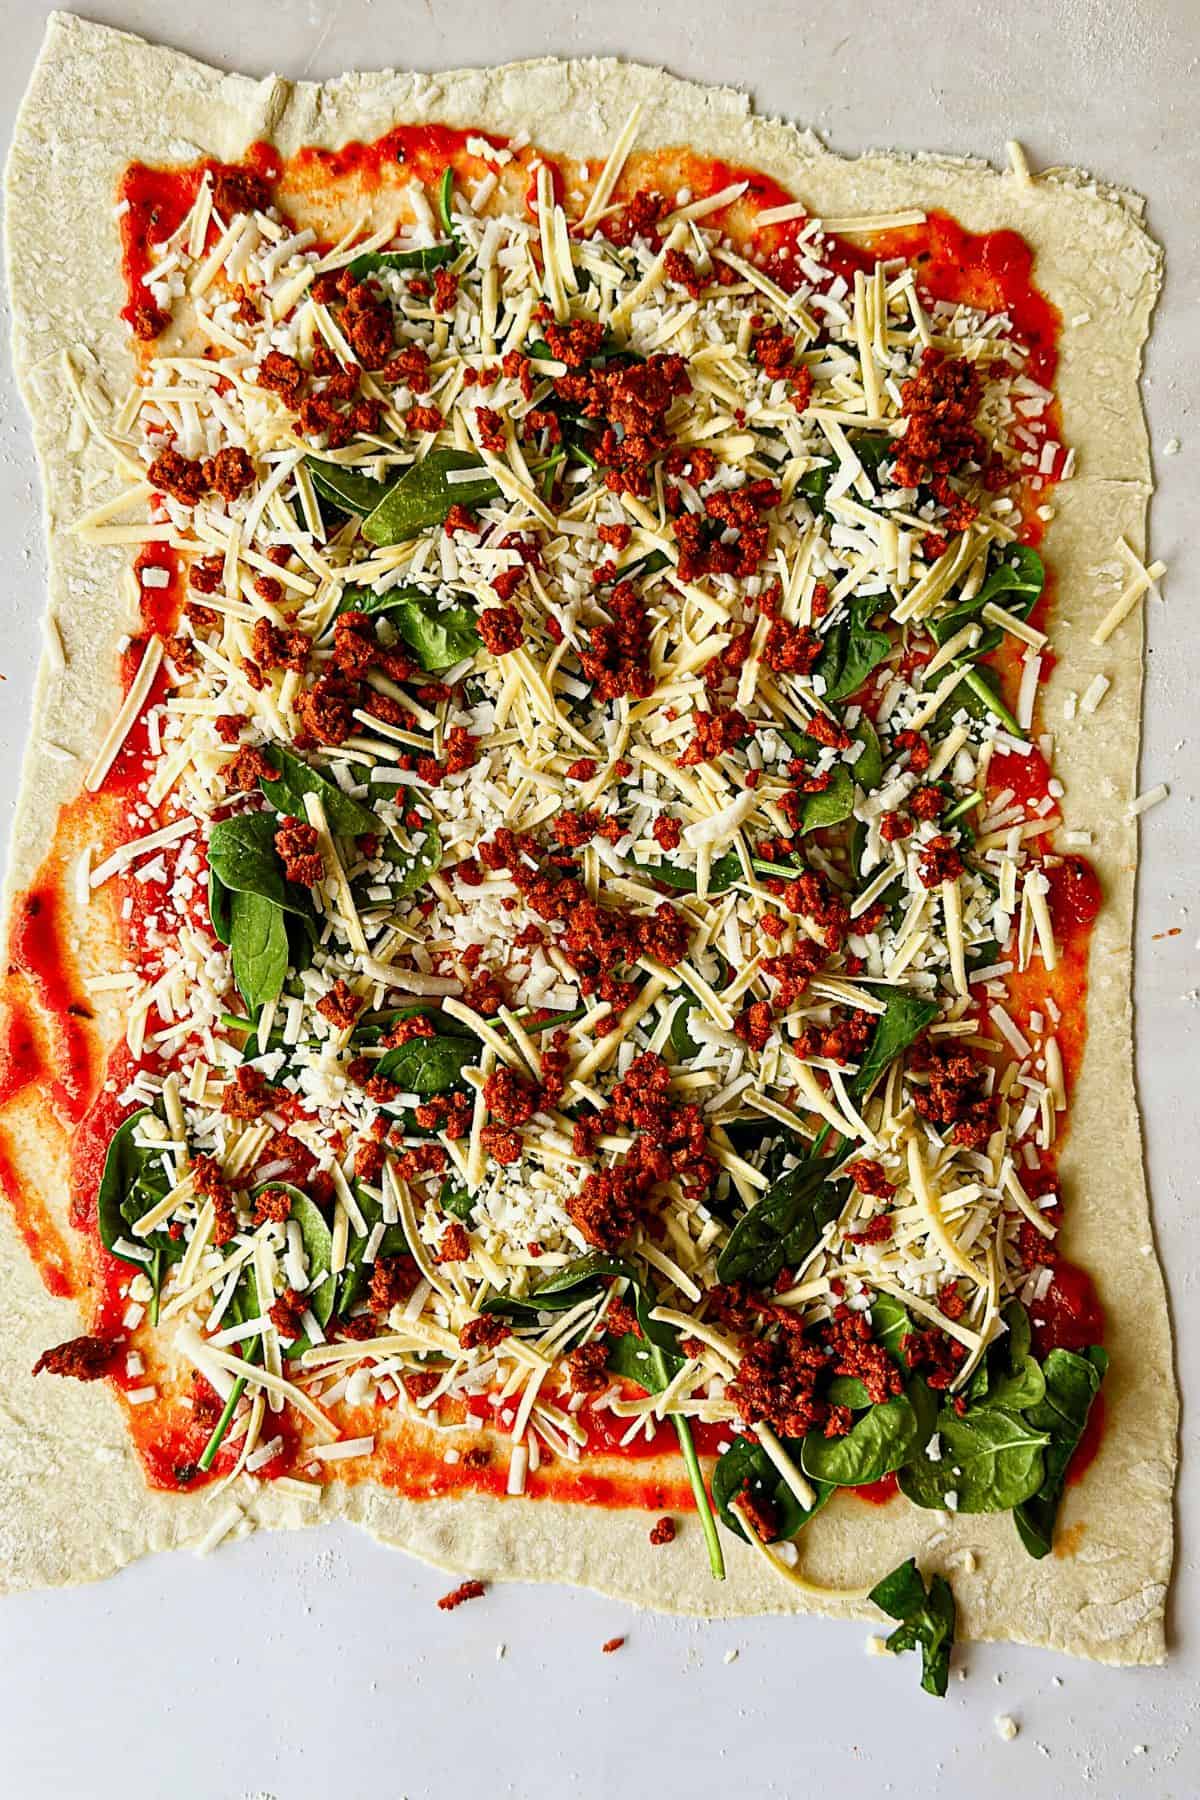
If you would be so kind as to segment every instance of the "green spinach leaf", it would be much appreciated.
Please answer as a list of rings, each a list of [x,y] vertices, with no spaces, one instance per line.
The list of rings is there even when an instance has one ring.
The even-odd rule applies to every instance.
[[[738,1516],[732,1509],[733,1503],[742,1494],[748,1482],[753,1501],[776,1520],[776,1529],[770,1543],[793,1538],[826,1503],[836,1490],[834,1483],[813,1482],[817,1500],[811,1510],[805,1511],[795,1494],[760,1445],[745,1437],[737,1437],[717,1460],[712,1477],[712,1497],[723,1523],[735,1534],[745,1539],[746,1533]],[[779,1441],[798,1468],[802,1440],[784,1437]]]
[[[1049,1352],[1042,1369],[1045,1390],[1043,1400],[1026,1412],[1028,1424],[1047,1434],[1049,1441],[1044,1452],[1044,1477],[1036,1492],[1015,1507],[1015,1525],[1025,1549],[1035,1558],[1044,1557],[1052,1548],[1053,1532],[1070,1459],[1083,1434],[1089,1414],[1107,1368],[1107,1354],[1097,1346],[1079,1354],[1056,1348]]]
[[[285,879],[274,845],[279,822],[273,813],[264,811],[219,821],[212,828],[208,849],[209,866],[223,887],[233,892],[256,894],[272,900],[285,910],[307,919],[313,919],[312,899],[307,889]]]
[[[836,826],[852,816],[856,789],[860,787],[869,794],[878,786],[882,773],[882,757],[878,737],[870,720],[863,716],[850,735],[864,746],[854,764],[839,761],[832,767],[829,787],[806,798],[802,818],[802,833]],[[814,761],[822,749],[814,738],[785,729],[781,734],[798,754]]]
[[[444,241],[437,244],[401,251],[365,252],[348,264],[348,273],[359,282],[369,275],[389,270],[431,272],[455,260],[459,249],[454,241]]]
[[[372,479],[351,468],[309,456],[304,461],[318,496],[331,502],[340,511],[363,518],[373,512],[388,491],[388,485]]]
[[[314,770],[300,757],[278,745],[265,745],[262,753],[278,773],[275,780],[260,779],[260,787],[275,811],[303,821],[308,820],[302,801],[307,794],[316,795],[321,801],[332,832],[339,836],[353,837],[377,833],[380,823],[371,809],[350,798],[337,785]]]
[[[449,473],[479,466],[478,453],[436,447],[419,463],[412,465],[386,492],[362,522],[362,537],[379,548],[410,540],[426,530],[443,524],[453,504],[476,508],[499,496],[500,488],[490,476],[452,484],[446,479]]]
[[[938,1015],[938,1002],[905,990],[891,990],[887,996],[885,1012],[879,1017],[864,1059],[850,1086],[853,1094],[859,1096],[867,1094],[896,1057],[906,1050]]]
[[[449,1035],[436,1035],[432,1037],[416,1037],[385,1052],[375,1065],[375,1073],[398,1083],[402,1090],[424,1098],[449,1091],[461,1082],[463,1069],[477,1062],[480,1048],[476,1039]]]
[[[900,1489],[920,1507],[942,1507],[949,1492],[957,1494],[957,1510],[962,1513],[979,1513],[1008,1510],[1031,1498],[1040,1488],[1044,1474],[1044,1451],[1051,1441],[1048,1433],[1036,1430],[1019,1414],[988,1406],[972,1408],[961,1418],[952,1407],[944,1407],[938,1417],[941,1461],[918,1457],[900,1473]]]
[[[808,1477],[842,1486],[869,1485],[903,1465],[915,1446],[918,1429],[917,1417],[907,1395],[901,1394],[869,1408],[843,1437],[826,1438],[819,1432],[810,1432],[802,1441],[801,1466]]]
[[[902,1623],[885,1641],[894,1654],[920,1647],[922,1658],[921,1686],[925,1692],[943,1698],[947,1689],[951,1650],[954,1642],[956,1611],[952,1590],[943,1576],[934,1575],[927,1590],[914,1560],[910,1559],[876,1584],[869,1597],[880,1609]]]
[[[474,656],[482,646],[475,612],[465,604],[440,607],[435,596],[412,589],[391,591],[380,598],[391,603],[376,610],[386,611],[398,635],[409,648],[422,669],[435,673]]]
[[[779,1179],[738,1222],[721,1252],[718,1262],[718,1278],[722,1283],[741,1280],[760,1287],[772,1282],[783,1268],[799,1265],[817,1242],[823,1227],[840,1213],[845,1197],[845,1187],[831,1185],[827,1179],[837,1159],[824,1158],[806,1161]]]
[[[239,992],[252,1015],[279,995],[286,977],[289,960],[289,945],[286,916],[280,904],[263,894],[235,890],[231,896],[231,926],[230,951],[232,971]]]
[[[132,1238],[132,1225],[170,1192],[170,1179],[160,1151],[140,1145],[136,1139],[143,1122],[155,1117],[151,1108],[141,1108],[124,1120],[110,1139],[97,1197],[97,1223],[103,1247],[116,1258],[146,1273],[150,1267],[145,1259],[129,1255],[115,1247],[119,1240],[143,1245],[152,1255],[156,1253],[169,1263],[177,1262],[187,1247],[161,1227],[141,1240]]]

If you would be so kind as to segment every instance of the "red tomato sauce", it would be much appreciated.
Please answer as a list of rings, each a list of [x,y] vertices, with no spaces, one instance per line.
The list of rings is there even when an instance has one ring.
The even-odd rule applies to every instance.
[[[133,1269],[104,1253],[95,1234],[96,1199],[109,1140],[127,1110],[118,1100],[135,1067],[123,1043],[113,1053],[102,1085],[58,923],[62,869],[26,894],[14,917],[10,961],[37,996],[36,1012],[23,1004],[9,974],[10,1011],[0,1044],[0,1105],[52,1070],[54,1095],[77,1128],[71,1151],[72,1218],[87,1240],[96,1329],[119,1330]],[[971,233],[936,211],[921,225],[855,243],[827,237],[823,262],[848,281],[883,257],[913,262],[922,294],[1008,313],[1014,335],[1028,346],[1033,377],[1048,386],[1056,372],[1059,317],[1035,285],[1032,250],[1015,232]],[[307,146],[284,164],[268,144],[251,145],[243,164],[274,183],[281,211],[291,195],[313,197],[332,182],[359,193],[402,188],[414,173],[432,191],[447,165],[463,180],[500,166],[466,145],[469,138],[504,148],[494,135],[435,126],[398,126],[371,143],[353,142],[334,150]],[[548,1461],[529,1475],[526,1492],[535,1497],[683,1512],[693,1506],[669,1421],[622,1447],[629,1421],[585,1408],[591,1460],[580,1464]],[[794,287],[800,277],[792,253],[803,219],[754,229],[755,212],[791,204],[794,197],[764,173],[677,149],[631,155],[612,200],[617,205],[646,185],[700,199],[745,182],[745,192],[709,220],[744,240],[780,285]],[[378,1479],[398,1493],[413,1497],[506,1491],[507,1457],[503,1448],[483,1467],[451,1462],[403,1417],[390,1417],[374,1457],[345,1465],[314,1464],[286,1416],[271,1414],[266,1429],[285,1438],[283,1451],[261,1474],[299,1473],[314,1481]],[[158,246],[177,229],[190,208],[204,169],[222,165],[204,162],[167,169],[132,164],[121,183],[121,241],[130,320]],[[130,1429],[151,1486],[193,1488],[229,1470],[238,1450],[224,1445],[207,1477],[193,1471],[211,1431],[164,1390],[158,1402],[129,1410]],[[1053,878],[1051,903],[1066,970],[1055,989],[1066,1018],[1078,1018],[1077,1043],[1060,1029],[1065,1059],[1081,1055],[1088,930],[1100,897],[1088,866],[1075,858]],[[1059,1263],[1042,1326],[1043,1341],[1097,1340],[1103,1319],[1087,1276]],[[167,588],[142,587],[142,633],[125,654],[122,675],[128,686],[150,634],[172,631],[185,596],[179,562],[166,547],[147,545],[138,566],[169,569]],[[110,848],[129,834],[124,803],[142,792],[152,763],[143,715],[130,733],[104,785]],[[48,1285],[71,1286],[71,1258],[2,1159],[0,1177]],[[993,786],[1008,785],[1026,801],[1039,797],[1050,774],[1038,755],[993,757]],[[130,931],[141,943],[146,914],[163,900],[153,883],[123,884],[135,890]],[[693,1426],[700,1455],[711,1458],[730,1434],[728,1426]],[[529,166],[543,154],[528,146],[508,166],[526,185],[527,204],[536,207],[536,183],[528,180]],[[897,1489],[894,1475],[855,1491],[867,1504],[885,1504]],[[545,157],[559,198],[578,166]],[[1027,504],[1022,539],[1035,544],[1043,528]],[[1054,404],[1032,427],[1035,437],[1058,430]],[[370,1432],[379,1408],[360,1410],[347,1429]],[[1051,606],[1049,581],[1035,619],[1044,619]],[[149,704],[161,699],[165,686],[160,676]],[[1100,1433],[1098,1404],[1087,1432]],[[1084,1464],[1085,1437],[1071,1468]]]

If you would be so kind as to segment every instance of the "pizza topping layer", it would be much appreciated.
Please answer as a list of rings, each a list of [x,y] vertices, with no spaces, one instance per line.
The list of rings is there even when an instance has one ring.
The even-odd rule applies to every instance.
[[[1051,663],[1039,534],[1073,459],[1058,437],[1052,355],[1009,314],[934,296],[902,242],[923,217],[823,224],[796,205],[754,210],[737,184],[709,196],[633,184],[621,147],[600,178],[470,137],[436,183],[410,173],[398,226],[352,225],[336,243],[294,225],[258,174],[207,170],[175,229],[149,240],[130,312],[140,376],[104,429],[125,486],[78,525],[93,542],[140,544],[135,589],[179,604],[131,648],[129,689],[87,780],[96,791],[134,762],[125,838],[79,872],[88,892],[116,902],[135,940],[119,981],[128,1024],[106,1097],[117,1110],[96,1208],[103,1248],[124,1267],[120,1317],[147,1406],[184,1382],[199,1442],[175,1484],[239,1475],[318,1482],[416,1421],[460,1461],[531,1493],[539,1470],[675,1432],[719,1573],[700,1445],[719,1517],[786,1570],[795,1532],[841,1487],[891,1486],[939,1511],[1012,1510],[1027,1548],[1045,1554],[1065,1473],[1104,1370],[1098,1307],[1087,1279],[1059,1258],[1055,1156],[1082,1042],[1082,991],[1096,880],[1068,842],[1037,695]],[[936,1668],[946,1636],[944,1600],[920,1589],[880,1599]],[[1155,575],[1137,568],[1113,608],[1113,630]]]

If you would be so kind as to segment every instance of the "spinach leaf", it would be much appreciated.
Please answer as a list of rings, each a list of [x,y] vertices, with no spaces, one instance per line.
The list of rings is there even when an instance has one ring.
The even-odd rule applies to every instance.
[[[887,632],[870,625],[870,616],[877,603],[872,596],[868,608],[860,602],[844,625],[835,629],[829,649],[816,665],[816,672],[823,675],[827,683],[823,697],[832,702],[843,700],[855,693],[891,652],[892,641]]]
[[[681,1064],[686,1063],[699,1052],[699,1046],[692,1037],[688,1025],[688,1019],[699,1002],[693,994],[685,993],[672,1018],[668,1039],[675,1062]]]
[[[820,792],[810,794],[805,801],[802,818],[802,834],[838,825],[852,816],[856,787],[861,787],[868,793],[878,786],[882,773],[882,757],[878,737],[870,720],[863,716],[850,735],[864,746],[854,765],[840,761],[832,767],[830,785]],[[816,740],[801,733],[785,730],[781,734],[798,754],[813,761],[821,749]]]
[[[883,1292],[874,1292],[870,1307],[873,1336],[903,1370],[907,1371],[908,1365],[901,1348],[903,1341],[912,1331],[912,1324],[907,1310],[902,1303],[891,1295]]]
[[[826,1397],[831,1406],[846,1406],[853,1411],[863,1411],[873,1404],[864,1383],[858,1377],[837,1375],[830,1380],[826,1393]]]
[[[464,605],[439,607],[436,597],[416,589],[396,590],[384,594],[376,611],[386,611],[399,636],[412,652],[423,670],[436,673],[475,655],[482,645],[474,610]]]
[[[1044,565],[1037,551],[1026,546],[1013,544],[1001,551],[995,564],[973,597],[959,604],[930,624],[930,628],[937,644],[942,645],[967,624],[980,617],[985,606],[990,603],[1000,604],[1017,618],[1025,619],[1031,613],[1043,589],[1045,577]],[[968,656],[973,660],[997,648],[1004,635],[999,627],[984,630],[979,642]]]
[[[342,512],[363,517],[373,512],[388,491],[388,485],[369,478],[356,470],[309,456],[304,461],[318,496],[329,501]]]
[[[294,753],[277,745],[263,746],[263,754],[277,772],[275,780],[260,779],[260,788],[277,813],[307,821],[302,798],[307,794],[314,794],[321,800],[330,828],[335,835],[353,837],[377,833],[380,822],[369,808],[350,798],[337,785],[320,774]]]
[[[388,874],[358,877],[354,884],[363,905],[370,905],[369,897],[363,897],[362,890],[387,884],[392,902],[403,899],[420,890],[441,866],[443,854],[441,838],[436,826],[430,822],[413,834],[413,847],[406,850],[392,840],[386,838],[380,846],[379,856],[390,865]]]
[[[1031,1331],[1026,1310],[1019,1300],[1013,1300],[1005,1308],[1002,1315],[1009,1330],[993,1345],[973,1375],[968,1391],[972,1402],[1018,1412],[1039,1404],[1045,1396],[1045,1382],[1041,1366],[1030,1353]]]
[[[492,1295],[481,1303],[479,1310],[535,1320],[540,1313],[569,1310],[607,1280],[623,1277],[637,1288],[638,1278],[631,1264],[620,1258],[596,1252],[586,1254],[557,1271],[523,1297],[500,1294]]]
[[[694,871],[682,868],[665,860],[658,865],[644,864],[633,858],[626,858],[629,867],[649,879],[678,892],[696,893],[696,879]],[[730,851],[713,861],[710,867],[708,894],[715,895],[723,893],[744,878],[742,862],[736,851]]]
[[[232,895],[210,866],[208,873],[208,904],[210,920],[214,934],[219,942],[228,947],[232,936]]]
[[[957,1510],[965,1514],[1008,1510],[1031,1498],[1041,1486],[1044,1474],[1043,1452],[1051,1441],[1049,1434],[1033,1428],[1020,1414],[989,1406],[972,1408],[961,1418],[952,1407],[944,1407],[938,1417],[941,1461],[918,1458],[900,1473],[901,1490],[920,1507],[942,1507],[949,1492],[957,1493]]]
[[[235,890],[231,896],[231,927],[230,950],[232,972],[239,992],[252,1015],[279,995],[286,977],[289,960],[289,944],[286,917],[281,905],[263,894]]]
[[[914,1042],[939,1013],[937,1002],[905,990],[891,990],[888,995],[885,1012],[879,1017],[864,1059],[850,1086],[850,1091],[857,1096],[865,1095],[894,1060]]]
[[[375,1065],[375,1073],[398,1083],[402,1091],[426,1097],[446,1092],[460,1083],[463,1069],[478,1061],[479,1047],[477,1040],[451,1035],[436,1035],[432,1037],[416,1037],[385,1052]]]
[[[307,1269],[307,1286],[304,1296],[317,1323],[324,1328],[333,1313],[338,1284],[332,1276],[332,1232],[321,1211],[311,1199],[299,1189],[286,1182],[266,1181],[253,1190],[253,1198],[267,1192],[284,1192],[291,1201],[290,1219],[299,1227]],[[310,1347],[309,1335],[303,1334],[284,1352],[288,1358],[294,1358]],[[253,1309],[246,1316],[257,1316],[258,1299],[256,1290],[245,1297]]]
[[[1048,1434],[1049,1442],[1044,1453],[1044,1477],[1037,1491],[1015,1508],[1015,1523],[1020,1539],[1031,1556],[1041,1559],[1051,1550],[1055,1522],[1070,1459],[1083,1434],[1091,1407],[1108,1366],[1107,1354],[1097,1346],[1078,1354],[1057,1348],[1050,1351],[1042,1368],[1045,1392],[1043,1401],[1029,1408],[1026,1417],[1030,1425]]]
[[[448,1177],[443,1185],[439,1195],[439,1205],[443,1211],[464,1222],[470,1222],[474,1212],[474,1198],[468,1189]]]
[[[760,1287],[773,1281],[783,1267],[795,1267],[813,1249],[825,1224],[838,1216],[844,1202],[845,1187],[829,1185],[827,1178],[837,1159],[823,1158],[804,1162],[778,1180],[738,1222],[719,1256],[717,1272],[721,1283],[743,1280]]]
[[[735,1534],[745,1539],[746,1533],[732,1505],[749,1483],[752,1499],[770,1512],[776,1520],[776,1530],[769,1542],[777,1542],[792,1538],[826,1503],[836,1490],[833,1483],[815,1482],[816,1498],[813,1508],[806,1512],[794,1493],[760,1445],[747,1438],[737,1437],[717,1460],[712,1477],[712,1497],[723,1523]],[[798,1467],[802,1440],[784,1437],[779,1441]]]
[[[285,879],[274,845],[279,823],[273,813],[264,811],[219,821],[213,826],[208,847],[209,868],[225,888],[238,893],[258,894],[302,918],[313,919],[312,899],[307,889]]]
[[[364,1261],[364,1253],[372,1231],[382,1218],[382,1204],[370,1196],[359,1182],[354,1185],[355,1198],[367,1227],[367,1235],[351,1236],[348,1242],[346,1264],[335,1286],[335,1309],[339,1317],[345,1317],[368,1290],[373,1266]],[[409,1247],[403,1227],[398,1221],[386,1224],[376,1252],[376,1260],[408,1252]]]
[[[362,523],[362,537],[379,548],[410,540],[423,531],[443,524],[453,504],[476,508],[499,496],[500,488],[490,476],[451,485],[447,479],[448,473],[479,466],[479,454],[450,448],[435,448],[419,463],[412,465],[384,494]]]
[[[886,1638],[887,1647],[895,1654],[919,1647],[922,1655],[921,1688],[932,1695],[944,1698],[947,1689],[951,1651],[954,1640],[956,1617],[955,1601],[949,1583],[940,1575],[933,1575],[928,1591],[913,1559],[909,1559],[875,1585],[869,1596],[873,1603],[902,1624]]]
[[[387,270],[431,272],[455,260],[458,250],[457,244],[451,240],[427,246],[401,251],[366,252],[354,259],[348,266],[349,275],[360,281],[369,275]]]
[[[170,1192],[171,1182],[160,1151],[137,1144],[135,1139],[142,1122],[155,1116],[151,1108],[141,1108],[122,1122],[109,1142],[97,1198],[97,1224],[104,1249],[123,1262],[144,1272],[149,1268],[145,1259],[131,1256],[115,1247],[118,1239],[141,1244],[170,1264],[181,1259],[186,1246],[161,1227],[139,1241],[132,1236],[132,1225]]]
[[[868,1409],[845,1436],[827,1439],[819,1432],[811,1432],[802,1440],[801,1467],[810,1478],[848,1487],[871,1484],[904,1464],[916,1444],[918,1425],[913,1407],[906,1395],[901,1394]]]

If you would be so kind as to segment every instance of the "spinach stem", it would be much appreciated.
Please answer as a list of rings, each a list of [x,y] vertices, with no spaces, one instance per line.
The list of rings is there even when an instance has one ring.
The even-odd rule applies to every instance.
[[[726,1574],[722,1549],[703,1474],[690,1427],[686,1419],[673,1414],[672,1419],[695,1500],[708,1552],[711,1574],[716,1581],[724,1580]]]
[[[162,1278],[162,1252],[161,1247],[156,1247],[154,1251],[150,1277],[153,1287],[150,1315],[150,1322],[152,1326],[157,1327],[159,1323],[160,1297]]]
[[[246,1387],[247,1378],[243,1376],[237,1378],[220,1417],[199,1460],[198,1467],[206,1473],[211,1467],[221,1443],[229,1428],[235,1409]]]
[[[984,680],[978,669],[971,669],[965,677],[965,685],[971,689],[993,715],[998,718],[1010,733],[1022,742],[1028,742],[1027,737],[1011,713]]]

